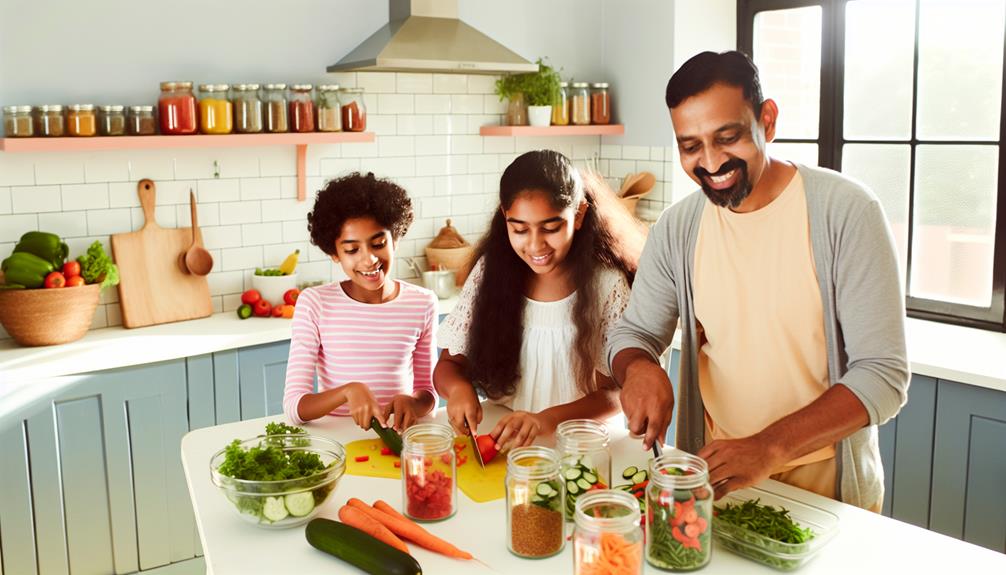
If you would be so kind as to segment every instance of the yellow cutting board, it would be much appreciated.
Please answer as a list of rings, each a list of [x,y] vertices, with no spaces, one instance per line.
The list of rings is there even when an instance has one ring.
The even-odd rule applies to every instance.
[[[470,439],[456,441],[458,486],[469,498],[479,503],[505,498],[506,457],[500,455],[486,465],[485,469],[480,469],[472,449]],[[346,444],[347,462],[346,473],[358,476],[400,479],[402,471],[394,465],[400,459],[393,455],[381,455],[381,449],[385,446],[380,439],[357,440]],[[369,457],[367,461],[357,462],[356,458],[365,456]]]

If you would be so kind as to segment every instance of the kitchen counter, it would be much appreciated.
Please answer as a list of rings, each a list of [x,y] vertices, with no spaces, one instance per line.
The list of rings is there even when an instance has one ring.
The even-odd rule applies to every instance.
[[[260,435],[266,422],[282,418],[270,417],[201,429],[188,433],[182,441],[182,460],[199,530],[208,574],[223,575],[253,573],[359,573],[338,559],[311,548],[305,539],[303,526],[282,530],[265,530],[241,521],[230,504],[211,482],[208,467],[211,455],[233,439]],[[1006,573],[1006,555],[875,514],[770,480],[760,487],[836,513],[840,519],[839,534],[799,573],[809,574],[862,572],[875,573],[923,573],[944,572]],[[468,551],[487,565],[452,560],[412,545],[413,554],[428,574],[506,573],[547,574],[572,573],[572,546],[568,543],[561,554],[542,560],[523,560],[507,552],[505,541],[505,500],[477,504],[458,491],[458,514],[446,521],[425,525],[426,529]],[[318,517],[337,518],[337,509],[351,496],[370,502],[380,498],[399,508],[401,503],[401,481],[396,479],[367,478],[346,475]],[[716,546],[711,563],[701,573],[743,575],[776,572]],[[307,425],[308,432],[346,443],[358,439],[371,438],[374,434],[355,428],[349,418],[328,417]],[[613,470],[644,463],[649,455],[623,430],[612,431]],[[506,411],[501,407],[486,405],[482,429],[489,429]],[[434,420],[446,422],[446,411],[440,409]],[[646,573],[662,573],[647,565]]]

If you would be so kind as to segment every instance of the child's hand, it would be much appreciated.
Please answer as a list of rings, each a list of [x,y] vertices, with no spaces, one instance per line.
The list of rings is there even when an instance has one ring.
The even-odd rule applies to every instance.
[[[471,434],[470,429],[475,429],[482,419],[482,409],[477,396],[473,387],[469,386],[458,386],[447,399],[447,408],[448,420],[456,432],[463,437]]]
[[[541,413],[534,413],[523,411],[515,411],[503,417],[489,435],[496,438],[496,447],[499,452],[506,449],[531,445],[538,436],[554,433],[556,425],[551,418]]]
[[[387,419],[369,388],[365,384],[358,382],[350,382],[342,387],[343,392],[351,417],[358,426],[365,430],[370,429],[371,417],[376,417],[383,427]]]
[[[419,400],[409,395],[404,394],[400,394],[393,397],[389,403],[384,408],[382,413],[385,420],[392,425],[394,429],[400,433],[415,423],[418,418],[417,414],[420,409]],[[391,414],[394,413],[394,419],[392,424]]]

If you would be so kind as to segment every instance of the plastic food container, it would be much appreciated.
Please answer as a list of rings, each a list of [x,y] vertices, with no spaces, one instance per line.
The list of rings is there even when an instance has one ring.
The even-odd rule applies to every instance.
[[[741,504],[749,500],[758,499],[760,504],[788,509],[791,518],[802,527],[810,528],[816,535],[807,542],[796,544],[786,543],[771,539],[748,529],[714,519],[713,524],[713,537],[727,550],[781,571],[793,571],[805,564],[838,533],[839,517],[824,509],[754,487],[749,487],[730,493],[715,503],[714,510],[722,508],[727,504]]]

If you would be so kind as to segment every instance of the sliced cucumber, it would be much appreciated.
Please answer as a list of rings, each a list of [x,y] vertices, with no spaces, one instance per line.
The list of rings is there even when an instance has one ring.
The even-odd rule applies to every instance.
[[[282,497],[266,497],[263,509],[263,516],[270,521],[275,522],[279,521],[287,517],[289,513],[285,505]]]
[[[552,488],[552,486],[547,483],[540,483],[536,489],[536,495],[546,498],[550,498],[558,494],[556,490]]]
[[[295,493],[284,496],[284,504],[291,514],[297,517],[302,517],[307,515],[315,508],[314,500],[314,496],[312,492],[308,491],[307,492]]]
[[[631,476],[631,481],[635,484],[641,483],[647,480],[649,474],[645,471],[640,471]]]
[[[575,481],[567,481],[566,485],[567,491],[571,496],[579,493],[580,489]]]
[[[623,479],[629,480],[639,471],[637,467],[631,466],[625,469],[622,474]]]
[[[582,472],[578,466],[574,466],[569,468],[565,470],[564,475],[567,480],[575,480],[579,478],[582,474]]]
[[[594,485],[589,482],[584,479],[585,478],[581,478],[576,481],[576,483],[581,490],[586,491],[590,489]]]
[[[591,484],[596,484],[598,479],[597,476],[591,473],[587,472],[586,471],[583,475],[583,479],[584,479]]]

